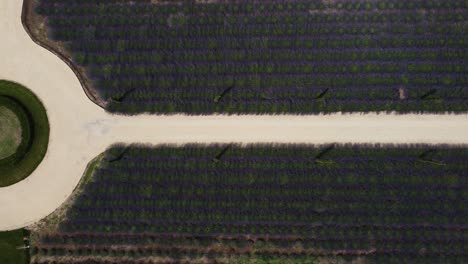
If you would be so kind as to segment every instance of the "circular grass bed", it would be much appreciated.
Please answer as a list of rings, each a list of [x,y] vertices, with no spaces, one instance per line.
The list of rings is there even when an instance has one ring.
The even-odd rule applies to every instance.
[[[0,97],[0,156],[0,160],[12,155],[16,152],[22,141],[22,132],[27,132],[29,131],[22,128],[24,128],[21,123],[19,118],[15,112],[5,105],[8,105],[10,100],[4,97]]]
[[[7,109],[17,117],[20,125],[20,141],[13,154],[0,158],[0,187],[8,186],[16,183],[24,179],[34,171],[43,159],[47,151],[49,136],[49,125],[46,110],[40,101],[30,90],[19,84],[3,80],[0,80],[0,108]],[[5,131],[14,131],[16,128],[1,128]]]

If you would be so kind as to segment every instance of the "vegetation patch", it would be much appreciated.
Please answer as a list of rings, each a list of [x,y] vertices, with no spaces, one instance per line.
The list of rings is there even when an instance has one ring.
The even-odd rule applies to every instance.
[[[25,264],[29,263],[29,243],[28,239],[29,233],[26,229],[20,229],[19,230],[0,232],[0,263],[5,264]]]
[[[44,219],[28,227],[28,230],[34,230],[30,239],[34,242],[37,237],[38,232],[34,232],[41,229],[41,233],[50,232],[55,232],[61,222],[66,220],[66,213],[68,209],[72,206],[75,201],[75,199],[81,195],[83,190],[83,186],[84,186],[93,180],[93,176],[97,169],[99,167],[104,156],[104,152],[92,160],[88,165],[80,181],[70,197],[68,197],[67,201],[64,203],[51,214]]]
[[[21,142],[21,135],[22,131],[21,124],[18,118],[15,113],[6,107],[0,105],[0,159],[7,157],[15,153],[17,149]]]
[[[466,219],[468,148],[464,146],[457,147],[418,145],[391,146],[339,145],[232,145],[198,145],[145,147],[141,146],[114,146],[105,153],[90,177],[83,180],[76,195],[61,218],[52,225],[36,228],[32,231],[31,248],[32,263],[268,263],[467,263],[464,241],[468,238]]]
[[[31,30],[32,36],[56,50],[78,72],[83,85],[100,100],[94,100],[109,111],[128,114],[149,113],[188,113],[195,114],[230,113],[270,114],[287,113],[300,114],[342,112],[445,112],[464,113],[468,111],[467,37],[467,6],[464,0],[392,0],[360,1],[338,0],[302,0],[240,1],[236,0],[194,1],[164,1],[148,0],[132,1],[110,0],[81,1],[67,0],[26,0],[36,2],[35,9],[28,9],[26,20],[31,28],[43,26],[39,31]],[[45,23],[36,23],[27,17],[38,18]]]
[[[46,153],[49,139],[49,125],[45,108],[37,97],[30,91],[26,88],[16,83],[0,80],[0,107],[7,109],[17,117],[21,128],[20,139],[20,143],[17,147],[14,153],[0,159],[0,187],[11,185],[27,177],[32,173],[42,160]],[[1,129],[12,129],[4,124]]]

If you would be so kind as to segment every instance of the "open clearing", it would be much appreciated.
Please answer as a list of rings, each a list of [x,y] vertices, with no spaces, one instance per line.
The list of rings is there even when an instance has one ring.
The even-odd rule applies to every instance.
[[[129,117],[111,115],[92,103],[85,95],[76,76],[59,58],[34,43],[25,32],[21,23],[22,0],[0,2],[0,32],[4,35],[0,45],[0,79],[13,80],[29,88],[41,99],[47,110],[50,124],[50,140],[47,154],[42,163],[29,177],[15,185],[0,189],[0,230],[10,230],[28,225],[44,217],[52,212],[70,195],[80,179],[89,161],[112,144],[116,142],[157,144],[161,143],[230,142],[253,143],[257,142],[300,143],[392,143],[463,144],[468,143],[468,115],[443,115],[340,114],[309,116],[192,116],[179,115],[169,116],[156,116],[144,115]]]
[[[0,159],[10,156],[14,153],[21,142],[21,125],[19,120],[13,112],[5,107],[0,107]]]

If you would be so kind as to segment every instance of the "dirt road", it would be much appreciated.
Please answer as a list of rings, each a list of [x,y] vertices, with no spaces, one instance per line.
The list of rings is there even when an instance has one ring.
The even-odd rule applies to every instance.
[[[468,143],[468,115],[385,115],[367,114],[311,116],[205,116],[197,117],[180,115],[170,116],[152,116],[146,115],[131,117],[109,115],[88,100],[83,91],[77,78],[65,63],[51,53],[35,44],[26,33],[21,24],[21,0],[0,1],[0,32],[2,36],[0,43],[0,78],[18,82],[35,92],[43,102],[47,110],[51,127],[49,148],[45,158],[33,174],[26,179],[12,186],[0,188],[0,230],[8,230],[26,226],[48,215],[64,202],[74,189],[90,160],[109,146],[116,142],[157,144],[162,143],[177,143],[254,142],[329,143],[333,142],[392,143],[444,143],[457,144]]]

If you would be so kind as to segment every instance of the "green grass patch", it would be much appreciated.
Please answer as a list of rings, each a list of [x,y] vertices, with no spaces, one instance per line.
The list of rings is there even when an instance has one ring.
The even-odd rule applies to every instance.
[[[21,247],[26,246],[27,241],[24,240],[25,237],[28,237],[28,232],[24,229],[19,229],[12,231],[0,232],[0,263],[5,264],[16,264],[29,263],[28,251]]]
[[[88,183],[92,178],[92,176],[104,156],[104,153],[102,153],[99,155],[91,161],[88,165],[84,175],[82,181],[79,185],[79,187],[84,184]]]
[[[5,158],[15,153],[17,149],[21,142],[21,134],[22,130],[20,121],[15,113],[6,107],[0,106],[0,159]]]
[[[49,136],[49,125],[46,110],[38,98],[30,91],[22,85],[4,80],[0,80],[0,106],[3,106],[14,112],[18,118],[22,128],[21,137],[21,142],[14,154],[0,160],[0,187],[9,186],[22,180],[31,174],[41,162],[47,151]]]
[[[9,124],[1,127],[0,132],[5,132],[6,139],[8,140],[9,134],[8,130],[15,130],[15,125],[5,119],[12,118],[7,115],[13,115],[14,118],[16,118],[19,125],[20,134],[19,137],[19,144],[12,151],[8,156],[0,156],[0,167],[4,164],[11,164],[20,161],[25,154],[28,150],[31,143],[32,123],[29,116],[28,111],[21,103],[13,97],[6,95],[0,95],[0,107],[6,110],[4,117],[5,124]],[[13,137],[17,137],[19,135],[10,135]],[[5,149],[5,151],[11,151],[11,149]],[[6,147],[8,144],[5,144]]]

